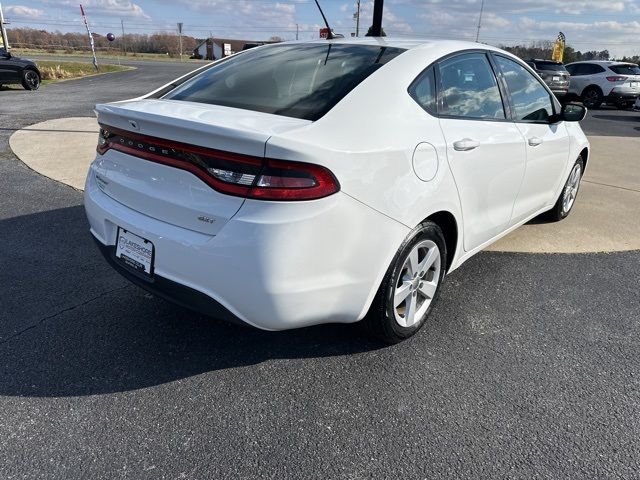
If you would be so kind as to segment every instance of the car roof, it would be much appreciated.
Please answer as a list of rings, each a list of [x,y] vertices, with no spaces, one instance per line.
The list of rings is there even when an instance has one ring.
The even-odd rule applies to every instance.
[[[330,40],[322,39],[318,39],[303,41],[299,41],[285,42],[289,44],[324,44],[328,43],[339,44],[369,45],[402,48],[407,50],[419,48],[428,48],[433,47],[446,48],[452,51],[472,49],[500,50],[489,45],[468,41],[419,38],[374,37],[347,37],[343,38],[334,38]]]
[[[537,58],[533,59],[526,60],[529,62],[542,62],[554,64],[562,65],[562,62],[554,61],[556,60],[546,59],[542,59]]]
[[[592,60],[584,60],[582,61],[578,61],[570,63],[569,65],[580,64],[596,64],[604,66],[619,65],[636,65],[636,64],[629,62],[616,61]]]

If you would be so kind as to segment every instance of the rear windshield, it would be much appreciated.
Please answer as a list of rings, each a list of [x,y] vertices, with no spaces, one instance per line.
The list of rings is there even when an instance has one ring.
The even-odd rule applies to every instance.
[[[566,72],[566,69],[564,65],[553,62],[544,62],[536,61],[535,63],[537,69],[551,71]]]
[[[640,68],[636,65],[613,65],[608,68],[615,73],[621,75],[640,75]]]
[[[167,94],[163,98],[233,107],[310,120],[319,119],[360,83],[383,65],[406,50],[397,48],[363,45],[333,44],[317,44],[276,45],[249,50],[216,65],[194,77]]]

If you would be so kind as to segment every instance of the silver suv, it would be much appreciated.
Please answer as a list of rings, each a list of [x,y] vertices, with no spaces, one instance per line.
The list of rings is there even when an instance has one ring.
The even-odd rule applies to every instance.
[[[551,60],[532,59],[525,62],[542,78],[542,80],[546,83],[557,98],[561,99],[567,96],[570,83],[570,74],[562,63]]]
[[[640,95],[640,68],[637,64],[612,61],[583,61],[565,65],[571,76],[569,94],[579,96],[587,108],[597,108],[603,103],[611,104],[621,108],[631,107]]]

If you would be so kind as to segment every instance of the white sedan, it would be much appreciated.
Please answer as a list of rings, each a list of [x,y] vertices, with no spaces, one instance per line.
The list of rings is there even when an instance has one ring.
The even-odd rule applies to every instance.
[[[525,63],[506,52],[485,45],[450,41],[416,41],[369,38],[324,40],[267,45],[215,62],[142,98],[96,106],[101,131],[97,153],[86,180],[85,205],[92,233],[106,259],[128,279],[153,293],[205,314],[270,330],[280,330],[330,322],[366,321],[373,332],[391,344],[413,335],[425,324],[445,275],[494,241],[544,212],[553,221],[566,217],[572,209],[589,155],[589,144],[578,123],[587,111],[580,104],[561,107],[549,89]]]

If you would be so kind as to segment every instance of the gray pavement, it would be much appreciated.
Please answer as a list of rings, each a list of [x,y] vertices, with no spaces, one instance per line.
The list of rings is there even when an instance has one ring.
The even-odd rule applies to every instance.
[[[229,325],[202,317],[151,296],[124,281],[103,262],[90,238],[79,192],[35,173],[15,158],[6,144],[10,133],[31,123],[67,116],[91,116],[92,104],[141,94],[182,73],[178,64],[140,66],[137,70],[42,87],[41,92],[0,91],[0,410],[0,478],[567,478],[638,478],[640,467],[639,277],[640,253],[636,251],[605,254],[546,254],[480,253],[447,279],[433,318],[417,338],[387,349],[365,338],[359,326],[324,326],[283,333],[270,333]]]
[[[605,105],[596,110],[590,110],[585,119],[581,124],[584,131],[587,135],[604,136],[631,137],[640,137],[640,113],[632,110],[620,110],[614,107]]]

